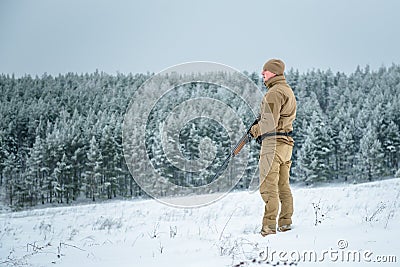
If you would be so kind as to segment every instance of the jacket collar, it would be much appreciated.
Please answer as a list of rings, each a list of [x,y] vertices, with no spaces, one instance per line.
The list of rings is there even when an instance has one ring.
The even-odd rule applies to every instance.
[[[276,84],[281,83],[286,83],[286,79],[285,79],[284,75],[279,75],[275,76],[269,79],[265,84],[268,88],[270,88]]]

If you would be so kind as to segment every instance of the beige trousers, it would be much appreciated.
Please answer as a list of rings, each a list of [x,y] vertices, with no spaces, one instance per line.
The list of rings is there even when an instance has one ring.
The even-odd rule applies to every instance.
[[[276,229],[276,221],[279,209],[279,203],[281,204],[278,222],[278,226],[292,224],[293,204],[293,199],[289,183],[290,169],[292,163],[291,159],[293,147],[285,143],[277,141],[267,140],[263,142],[261,147],[259,164],[260,174],[260,190],[261,196],[265,203],[265,209],[262,223],[264,228]]]

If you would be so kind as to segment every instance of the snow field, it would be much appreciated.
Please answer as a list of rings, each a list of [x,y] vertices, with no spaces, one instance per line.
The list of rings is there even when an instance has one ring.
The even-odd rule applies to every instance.
[[[358,262],[329,258],[327,253],[320,263],[324,251],[338,251],[337,256],[346,251],[363,253],[372,252],[368,266],[397,266],[400,259],[399,249],[400,229],[399,219],[400,195],[400,178],[357,185],[340,184],[314,188],[293,187],[295,205],[294,230],[262,238],[259,233],[263,211],[263,201],[257,192],[233,192],[214,204],[199,208],[186,209],[169,207],[154,200],[113,201],[96,204],[31,210],[19,212],[5,212],[0,215],[0,266],[183,266],[255,266],[283,264],[300,266],[329,265],[364,266],[363,258]],[[303,259],[293,260],[296,253],[303,254],[308,251],[314,251],[318,257],[317,261]],[[378,263],[376,256],[395,256],[389,259],[397,263]],[[278,252],[287,252],[286,256],[278,257]]]

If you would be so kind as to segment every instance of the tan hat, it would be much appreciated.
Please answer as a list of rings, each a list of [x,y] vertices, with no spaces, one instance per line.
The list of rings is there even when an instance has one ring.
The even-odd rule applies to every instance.
[[[278,59],[271,59],[264,64],[263,69],[263,70],[268,71],[269,71],[278,75],[283,75],[285,67],[285,65],[283,61]]]

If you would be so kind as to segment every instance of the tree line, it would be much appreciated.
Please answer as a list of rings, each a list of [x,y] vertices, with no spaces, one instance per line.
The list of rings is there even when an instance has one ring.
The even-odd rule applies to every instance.
[[[93,201],[121,197],[137,197],[145,195],[128,171],[123,154],[122,141],[122,128],[124,116],[132,95],[152,74],[124,74],[110,75],[99,71],[89,74],[77,74],[71,73],[55,76],[45,74],[40,77],[0,75],[0,183],[1,201],[15,207],[51,203],[65,203],[85,199]],[[399,169],[400,147],[400,66],[394,65],[373,70],[368,67],[358,68],[351,74],[337,73],[330,71],[313,70],[306,73],[290,70],[285,75],[296,96],[298,104],[297,118],[294,125],[295,148],[293,154],[292,180],[308,184],[323,182],[343,181],[356,182],[369,181],[395,175]],[[209,183],[215,168],[221,165],[231,146],[225,132],[218,124],[199,119],[190,122],[182,129],[180,139],[182,154],[189,159],[200,158],[200,140],[208,136],[217,148],[212,166],[204,176],[196,176],[189,172],[181,172],[169,164],[157,142],[160,138],[156,120],[150,121],[148,145],[150,158],[161,169],[163,175],[175,184],[197,186]],[[176,94],[163,100],[155,113],[167,110],[173,101],[194,97],[201,92],[205,96],[213,97],[231,103],[234,109],[237,101],[224,89],[202,84],[186,84],[188,95]],[[257,167],[258,147],[252,143],[249,173]],[[262,82],[258,74],[243,72],[261,88]],[[244,188],[248,185],[250,177],[245,175],[235,187]],[[144,95],[140,102],[150,104]],[[227,79],[224,75],[219,74],[221,79]],[[247,118],[247,124],[254,118]]]

